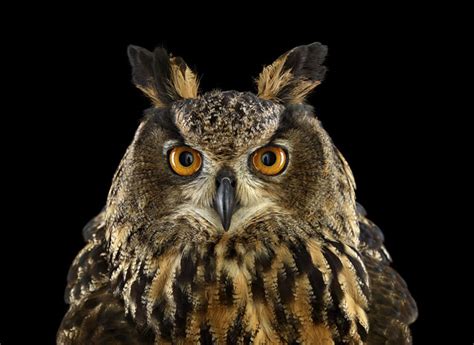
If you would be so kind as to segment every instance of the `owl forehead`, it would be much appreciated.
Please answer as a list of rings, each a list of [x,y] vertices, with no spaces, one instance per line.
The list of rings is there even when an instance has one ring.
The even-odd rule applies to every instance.
[[[187,144],[200,148],[216,155],[235,155],[244,152],[250,148],[261,145],[268,141],[277,130],[284,107],[273,102],[260,99],[254,94],[234,91],[215,91],[204,94],[197,99],[189,100],[175,104],[172,109],[174,113],[176,125]]]

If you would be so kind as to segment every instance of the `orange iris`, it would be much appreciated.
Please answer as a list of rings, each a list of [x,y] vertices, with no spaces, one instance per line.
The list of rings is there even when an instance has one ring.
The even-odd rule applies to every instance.
[[[197,151],[187,146],[180,146],[172,149],[169,155],[169,160],[171,167],[178,175],[185,176],[190,176],[196,173],[200,169],[202,162],[201,154]]]
[[[273,176],[278,174],[283,171],[286,165],[287,157],[286,153],[281,147],[275,146],[267,146],[257,150],[257,151],[253,153],[252,161],[255,168],[261,173],[265,175]]]

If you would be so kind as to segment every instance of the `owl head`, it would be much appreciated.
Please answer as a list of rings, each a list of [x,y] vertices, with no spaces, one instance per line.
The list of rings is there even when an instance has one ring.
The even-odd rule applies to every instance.
[[[198,78],[181,57],[174,57],[160,47],[151,52],[138,46],[129,46],[128,54],[132,67],[132,82],[152,101],[117,172],[108,198],[107,217],[110,246],[115,257],[124,250],[129,251],[145,248],[151,257],[172,245],[190,246],[196,243],[214,243],[224,236],[251,243],[254,238],[263,239],[271,235],[273,229],[284,227],[301,229],[301,236],[317,232],[322,223],[334,229],[334,236],[344,238],[347,242],[356,241],[354,185],[349,168],[316,117],[312,107],[304,102],[306,97],[322,81],[327,69],[322,65],[328,49],[319,42],[294,48],[282,55],[272,64],[264,68],[257,80],[257,93],[220,90],[200,93]],[[259,230],[258,223],[266,226]]]

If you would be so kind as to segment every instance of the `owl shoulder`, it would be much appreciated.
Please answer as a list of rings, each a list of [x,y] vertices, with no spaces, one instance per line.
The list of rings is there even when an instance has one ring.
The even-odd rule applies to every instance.
[[[369,276],[371,295],[369,318],[370,327],[368,340],[368,344],[411,344],[412,342],[409,325],[416,320],[418,313],[416,304],[409,291],[405,282],[401,277],[390,265],[392,260],[384,245],[384,236],[380,228],[367,218],[365,209],[359,203],[357,207],[360,231],[360,251]]]
[[[104,213],[102,212],[92,219],[83,229],[83,237],[87,242],[85,246],[79,253],[74,260],[69,270],[67,278],[67,286],[65,292],[65,302],[69,304],[76,304],[85,296],[100,288],[108,282],[108,267],[106,258],[105,243],[104,239],[105,235],[105,226]]]

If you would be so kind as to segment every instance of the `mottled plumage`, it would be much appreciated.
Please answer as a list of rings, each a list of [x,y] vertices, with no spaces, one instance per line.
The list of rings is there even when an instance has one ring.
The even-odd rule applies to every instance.
[[[325,131],[304,98],[324,78],[326,47],[315,43],[293,49],[264,70],[257,81],[259,93],[228,91],[214,91],[198,95],[196,76],[181,58],[172,58],[160,47],[153,53],[135,46],[129,48],[134,83],[152,99],[154,107],[147,111],[115,175],[105,209],[83,230],[87,245],[79,254],[70,270],[65,300],[70,306],[58,333],[58,344],[410,344],[409,326],[415,319],[418,312],[403,280],[390,266],[390,258],[384,247],[382,232],[366,218],[365,211],[355,201],[355,184],[350,168]],[[169,166],[170,150],[183,146],[191,148],[200,155],[202,162],[197,173],[182,177]],[[287,160],[282,170],[271,176],[258,170],[252,160],[257,149],[276,146]]]

